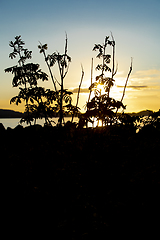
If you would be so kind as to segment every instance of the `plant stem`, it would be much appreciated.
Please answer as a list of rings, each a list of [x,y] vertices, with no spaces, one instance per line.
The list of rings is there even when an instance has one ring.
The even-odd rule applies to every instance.
[[[56,92],[57,90],[56,85],[54,80],[52,72],[47,60],[47,58],[44,50],[43,52],[45,59],[45,61],[48,67],[52,81],[55,89]]]
[[[91,68],[91,84],[92,86],[93,74],[93,59],[92,57]],[[92,90],[90,90],[89,97],[88,98],[88,102],[89,102]]]
[[[65,53],[63,57],[63,63],[62,65],[60,61],[58,61],[58,63],[60,72],[61,80],[61,88],[60,103],[60,119],[59,117],[60,126],[62,126],[63,114],[63,86],[65,74],[64,76],[64,70],[65,64],[64,64],[66,60],[67,52],[67,41],[68,43],[67,34],[66,36],[65,49]]]
[[[116,71],[114,71],[115,65],[115,42],[112,32],[111,33],[112,40],[113,54],[113,61],[112,74],[112,80],[113,78],[116,73]]]
[[[123,101],[125,94],[125,89],[126,89],[129,78],[130,75],[132,71],[132,66],[133,60],[131,57],[131,63],[130,68],[126,81],[123,92],[121,100],[121,103]],[[115,114],[116,115],[118,111],[118,107]]]
[[[80,90],[82,83],[84,75],[84,72],[83,67],[81,64],[82,72],[81,78],[78,91],[77,98],[76,109],[78,106],[79,98]],[[72,118],[72,122],[73,122],[74,114],[73,112]]]
[[[125,93],[125,89],[126,89],[129,77],[132,71],[132,61],[133,61],[131,57],[131,64],[130,68],[126,81],[123,92],[123,94],[121,100],[122,103]]]

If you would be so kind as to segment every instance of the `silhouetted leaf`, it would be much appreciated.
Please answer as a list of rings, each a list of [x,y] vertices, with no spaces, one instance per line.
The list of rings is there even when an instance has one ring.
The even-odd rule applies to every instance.
[[[102,64],[98,64],[96,68],[96,70],[102,70]]]
[[[13,52],[9,54],[9,56],[11,59],[16,58],[17,53],[15,52]]]
[[[11,68],[7,68],[3,71],[8,72],[12,72],[13,71],[13,67],[9,67]]]
[[[68,62],[71,62],[71,57],[67,55],[67,58]]]
[[[95,57],[99,58],[103,56],[101,52]]]
[[[11,41],[10,40],[9,45],[10,47],[14,47],[14,43]]]
[[[41,47],[46,50],[48,49],[48,48],[47,44],[45,44]]]
[[[95,51],[100,48],[98,46],[96,43],[94,47],[93,50],[94,51]]]
[[[105,43],[106,45],[109,38],[109,36],[106,36],[105,39]]]

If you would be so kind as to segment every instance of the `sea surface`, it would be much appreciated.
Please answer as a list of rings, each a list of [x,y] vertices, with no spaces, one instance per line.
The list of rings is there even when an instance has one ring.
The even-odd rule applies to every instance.
[[[0,118],[0,124],[1,122],[6,129],[9,128],[7,127],[14,128],[18,125],[20,124],[20,119],[22,118]],[[43,127],[45,120],[44,118],[42,119],[38,119],[36,122],[36,124],[42,125]],[[53,118],[53,121],[56,123],[53,123],[53,127],[54,125],[55,127],[58,122],[58,118]],[[71,117],[65,117],[65,122],[70,121],[71,119]],[[76,116],[74,119],[74,122],[78,122],[78,118]],[[23,123],[22,125],[23,127],[30,126],[25,123]]]

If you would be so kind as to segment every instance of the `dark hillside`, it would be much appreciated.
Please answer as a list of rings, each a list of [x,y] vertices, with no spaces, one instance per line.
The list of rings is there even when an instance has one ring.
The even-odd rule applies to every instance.
[[[23,113],[16,111],[4,109],[0,109],[0,118],[22,118],[23,117]]]

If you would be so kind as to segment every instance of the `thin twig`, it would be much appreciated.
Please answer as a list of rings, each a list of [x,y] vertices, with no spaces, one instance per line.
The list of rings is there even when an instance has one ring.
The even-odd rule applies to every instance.
[[[129,78],[130,75],[132,71],[132,67],[133,59],[131,57],[131,64],[130,68],[126,81],[124,88],[123,93],[121,100],[122,103],[125,93],[125,92]]]
[[[130,68],[126,81],[124,88],[123,93],[121,100],[121,103],[123,101],[125,93],[125,89],[126,89],[129,78],[130,75],[132,71],[132,66],[133,60],[131,57],[131,64]],[[118,110],[118,107],[117,109],[115,114],[117,114]]]
[[[82,72],[81,78],[78,91],[77,95],[77,99],[76,108],[77,110],[79,99],[80,89],[81,87],[84,75],[84,72],[83,67],[81,64]],[[74,114],[73,112],[72,118],[72,122],[73,122]]]
[[[48,67],[52,81],[55,89],[56,92],[57,90],[56,85],[54,80],[52,72],[49,64],[48,63],[46,55],[45,50],[43,50],[43,54],[45,59],[45,61]],[[39,42],[42,48],[42,44],[39,40]]]
[[[62,65],[59,60],[58,62],[59,68],[61,79],[61,87],[60,102],[60,119],[59,117],[60,126],[62,126],[62,118],[64,121],[63,116],[63,90],[64,78],[66,75],[64,72],[65,64]],[[65,52],[63,56],[63,58],[64,64],[67,56],[67,50],[68,42],[67,33],[66,35],[65,48]]]
[[[80,90],[82,82],[84,76],[84,72],[82,64],[81,66],[82,70],[82,74],[80,82],[77,96],[77,100],[76,107],[78,106],[79,98]]]
[[[70,61],[67,66],[67,69],[64,75],[64,79],[67,74],[69,69],[70,63]]]
[[[112,32],[111,33],[112,40],[113,52],[113,61],[112,74],[112,80],[117,71],[114,71],[115,65],[115,42]]]
[[[92,86],[93,76],[93,59],[92,57],[91,68],[91,84]],[[88,102],[89,102],[92,90],[90,90],[89,97],[88,98]]]
[[[56,77],[54,76],[55,81],[57,82],[60,87],[61,85],[58,81]]]

